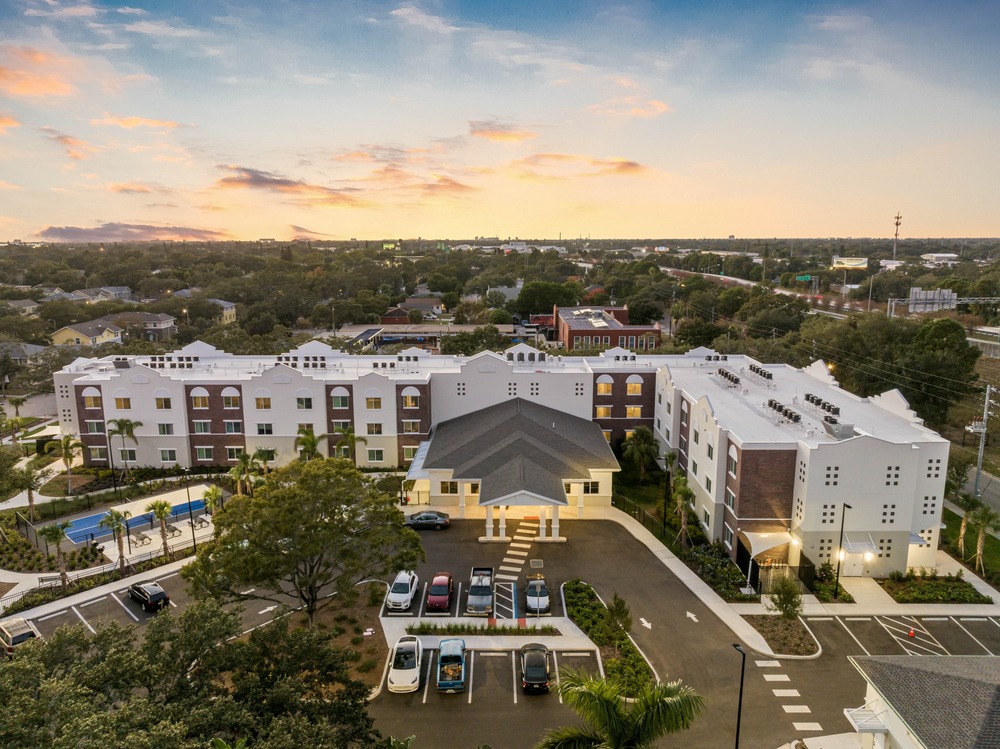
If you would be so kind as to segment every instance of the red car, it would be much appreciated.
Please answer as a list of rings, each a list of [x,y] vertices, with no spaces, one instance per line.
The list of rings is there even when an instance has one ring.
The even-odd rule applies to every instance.
[[[433,576],[428,593],[426,607],[427,611],[450,611],[454,589],[453,576],[447,572],[439,572]]]

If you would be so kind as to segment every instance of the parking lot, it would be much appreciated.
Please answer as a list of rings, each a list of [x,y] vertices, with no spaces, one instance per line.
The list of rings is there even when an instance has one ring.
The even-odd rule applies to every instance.
[[[806,622],[826,651],[840,655],[962,655],[993,656],[1000,655],[1000,619],[994,617],[954,616],[862,616],[856,617],[838,616],[834,617],[807,617]]]

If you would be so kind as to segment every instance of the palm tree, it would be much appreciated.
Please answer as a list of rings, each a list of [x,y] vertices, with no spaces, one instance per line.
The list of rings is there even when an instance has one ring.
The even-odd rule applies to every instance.
[[[131,517],[131,513],[127,511],[123,512],[115,509],[110,509],[107,513],[106,517],[101,520],[99,526],[111,529],[117,543],[119,555],[120,574],[123,578],[125,574],[125,535],[128,531],[127,519]]]
[[[15,417],[20,418],[19,408],[26,403],[27,398],[23,397],[16,397],[12,396],[7,399],[9,405],[14,408],[15,413]]]
[[[18,449],[21,454],[24,455],[24,449],[17,441],[17,432],[21,430],[24,420],[21,418],[16,416],[7,420],[7,425],[10,429],[11,435],[11,444]]]
[[[668,499],[672,498],[675,487],[675,481],[677,477],[676,467],[677,457],[677,452],[667,452],[664,456],[665,466],[664,489],[663,516],[664,523],[666,522],[667,512],[667,505]]]
[[[124,418],[109,420],[108,424],[113,427],[108,432],[109,437],[120,436],[122,441],[122,450],[125,450],[126,439],[130,440],[137,444],[137,439],[135,433],[135,429],[143,426],[142,422]],[[127,478],[129,471],[128,460],[122,459],[123,467],[122,479]]]
[[[66,528],[70,527],[70,522],[61,522],[37,529],[37,533],[47,541],[55,546],[57,568],[59,572],[63,590],[65,591],[69,584],[69,579],[62,550],[60,544],[64,537]]]
[[[15,482],[16,486],[27,493],[29,513],[29,520],[35,521],[35,493],[46,483],[53,473],[50,469],[39,469],[33,466],[29,463],[23,468],[19,469],[15,469]]]
[[[321,457],[319,449],[319,444],[321,440],[326,439],[328,435],[316,435],[310,427],[303,426],[298,429],[298,437],[296,437],[294,444],[295,449],[299,450],[300,456],[300,460],[305,461]]]
[[[981,574],[985,574],[983,562],[983,553],[987,534],[992,530],[1000,530],[1000,513],[988,506],[984,505],[975,510],[969,520],[978,530],[976,549],[975,571]]]
[[[66,468],[67,480],[67,496],[69,496],[72,490],[72,464],[75,459],[78,452],[86,447],[81,441],[77,440],[75,435],[64,435],[58,440],[54,440],[45,444],[45,452],[56,452],[58,456],[63,462]]]
[[[238,494],[241,483],[245,484],[247,496],[252,494],[251,483],[251,477],[255,470],[259,467],[252,455],[243,451],[239,455],[233,470],[235,471]]]
[[[171,518],[173,510],[173,506],[170,501],[163,499],[158,499],[149,502],[144,509],[149,512],[159,521],[164,557],[169,557],[170,553],[168,542],[167,521]]]
[[[646,467],[649,462],[655,460],[660,453],[654,435],[647,427],[639,426],[634,429],[630,437],[625,440],[623,451],[623,456],[638,467],[639,475],[639,483],[643,483],[646,473]]]
[[[219,486],[213,484],[205,489],[203,496],[203,500],[207,511],[210,515],[214,514],[216,507],[222,504],[223,492]]]
[[[258,447],[255,450],[252,456],[254,462],[263,467],[265,475],[270,472],[269,462],[275,458],[276,451],[272,448]]]
[[[627,701],[617,685],[605,679],[589,676],[580,671],[569,669],[560,674],[559,692],[563,699],[584,721],[585,726],[567,726],[549,730],[534,749],[642,749],[655,746],[658,739],[664,735],[688,728],[704,709],[704,700],[690,687],[682,685],[680,681],[658,684],[649,683],[640,690],[633,700]]]
[[[682,547],[686,546],[687,540],[687,514],[689,505],[694,496],[694,492],[689,488],[686,477],[678,477],[674,482],[674,491],[673,495],[675,503],[675,511],[679,518],[680,526],[678,537]]]
[[[336,434],[340,436],[335,446],[338,448],[344,446],[348,447],[350,460],[356,463],[356,448],[358,443],[367,444],[367,438],[355,434],[353,427],[340,428],[336,430]]]
[[[965,559],[964,545],[966,532],[971,515],[982,506],[982,501],[971,494],[962,492],[955,499],[955,504],[959,506],[963,513],[958,536],[956,543],[961,559]]]

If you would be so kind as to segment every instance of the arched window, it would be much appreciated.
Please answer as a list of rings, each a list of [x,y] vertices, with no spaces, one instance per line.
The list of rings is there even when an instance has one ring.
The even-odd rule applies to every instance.
[[[234,387],[227,387],[222,390],[223,406],[226,409],[238,409],[241,407],[240,396],[240,391]]]
[[[202,387],[196,387],[191,390],[190,396],[192,403],[192,409],[209,409],[209,395],[207,390]]]
[[[98,388],[92,387],[87,387],[82,392],[82,396],[84,400],[84,407],[87,409],[100,409],[103,405],[103,400],[101,392]]]
[[[331,408],[336,409],[346,409],[350,407],[350,394],[348,389],[344,387],[336,387],[331,390]]]
[[[614,379],[609,375],[601,375],[596,379],[597,395],[611,395],[613,391],[613,387]]]
[[[365,394],[365,406],[366,410],[381,410],[382,404],[381,392],[376,389],[369,389]]]
[[[270,410],[272,406],[271,393],[267,388],[258,388],[254,393],[254,405],[257,410]]]
[[[310,391],[306,389],[299,389],[296,393],[296,404],[297,410],[311,410],[313,407],[313,400]]]
[[[159,388],[154,393],[154,402],[156,410],[169,410],[172,408],[171,393],[167,389]]]
[[[125,389],[119,388],[114,392],[114,405],[117,410],[131,410],[131,400],[129,392]]]
[[[635,374],[628,376],[626,383],[627,395],[641,395],[642,393],[643,378],[639,375]]]
[[[401,391],[403,409],[417,409],[420,405],[420,391],[415,387],[406,387]]]

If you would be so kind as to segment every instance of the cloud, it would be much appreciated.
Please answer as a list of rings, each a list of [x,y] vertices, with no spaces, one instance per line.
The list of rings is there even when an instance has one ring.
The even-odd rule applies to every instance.
[[[587,111],[597,115],[624,118],[653,118],[670,111],[670,106],[660,100],[652,99],[646,99],[636,96],[629,96],[610,99],[598,104],[587,107]]]
[[[74,87],[68,82],[70,67],[68,60],[34,48],[5,45],[0,45],[0,92],[11,96],[25,97],[64,96],[74,93]]]
[[[144,183],[137,181],[117,183],[108,184],[107,189],[112,192],[123,194],[146,194],[154,192],[154,188]]]
[[[520,142],[537,137],[537,133],[527,130],[517,128],[513,125],[495,120],[486,121],[469,121],[470,135],[495,142]]]
[[[42,127],[41,130],[47,137],[63,146],[69,158],[75,160],[85,160],[92,154],[98,152],[98,148],[78,138],[60,132],[50,127]]]
[[[128,24],[122,28],[126,31],[161,38],[171,38],[175,39],[194,38],[207,36],[207,32],[189,27],[175,26],[163,21],[140,21]]]
[[[475,191],[477,189],[470,186],[459,182],[449,177],[435,175],[433,182],[427,183],[422,186],[422,191],[427,194],[432,195],[456,195],[463,194]]]
[[[816,22],[815,27],[823,30],[844,33],[852,33],[870,28],[872,20],[869,16],[858,14],[837,14],[823,17]]]
[[[43,17],[59,19],[66,18],[71,18],[92,17],[97,15],[98,11],[92,6],[86,3],[68,6],[61,6],[55,3],[49,3],[50,8],[30,8],[24,11],[24,15],[31,17]]]
[[[104,118],[90,120],[91,125],[104,125],[117,126],[126,129],[133,129],[138,127],[161,128],[175,128],[180,126],[174,121],[152,119],[135,116],[118,116],[106,114]]]
[[[295,82],[301,85],[312,86],[321,86],[328,85],[332,82],[327,77],[320,75],[316,75],[300,74],[296,73],[291,76],[291,79]]]
[[[106,42],[101,44],[91,45],[81,45],[80,49],[85,49],[91,51],[117,51],[126,50],[130,48],[129,44],[118,42]]]
[[[290,224],[289,226],[293,231],[295,239],[311,238],[316,237],[329,237],[334,235],[324,233],[316,232],[300,226]]]
[[[447,23],[443,18],[429,14],[415,6],[402,6],[390,12],[390,16],[406,25],[434,33],[447,35],[462,29],[458,27]]]
[[[228,171],[230,175],[219,179],[215,185],[222,188],[241,188],[262,190],[301,197],[298,202],[313,205],[358,205],[358,200],[346,191],[308,183],[300,180],[294,180],[261,170],[233,165],[220,165],[220,169]]]
[[[148,15],[148,12],[143,9],[130,7],[124,6],[126,7],[120,7],[116,9],[117,13],[125,15],[130,15],[143,16]]]
[[[173,240],[220,241],[232,238],[227,233],[198,228],[165,225],[161,226],[145,224],[106,223],[91,228],[68,226],[49,226],[37,233],[39,238],[55,242],[88,242]]]
[[[16,185],[2,180],[0,180],[0,190],[12,191],[16,191],[21,189],[20,185]]]
[[[398,146],[375,144],[361,144],[356,149],[335,154],[331,157],[335,162],[356,163],[405,164],[420,164],[426,162],[431,149],[423,148],[406,148]]]
[[[19,127],[21,124],[14,116],[0,113],[0,135],[5,134],[5,131],[12,128]]]
[[[559,153],[537,153],[510,163],[516,175],[523,179],[546,181],[574,178],[618,176],[638,176],[647,172],[648,168],[635,161],[617,158],[611,159],[599,159],[582,155]]]

